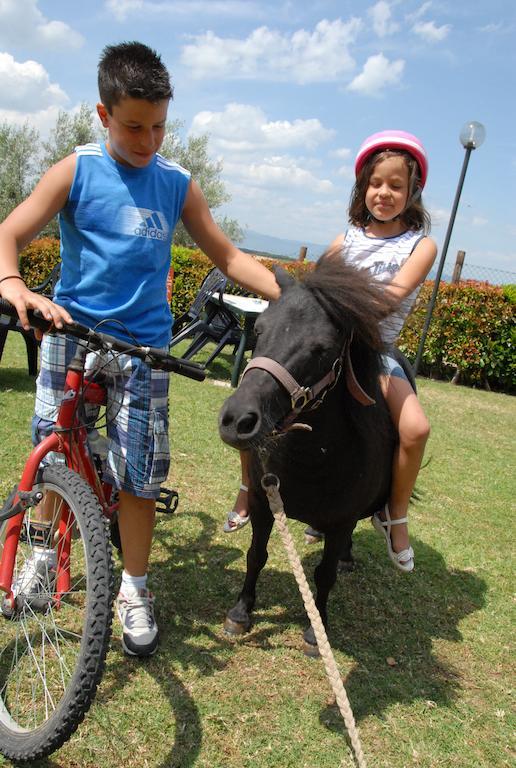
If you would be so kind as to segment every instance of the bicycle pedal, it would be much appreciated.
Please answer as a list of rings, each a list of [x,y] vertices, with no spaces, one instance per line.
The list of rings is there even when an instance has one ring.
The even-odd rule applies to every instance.
[[[168,514],[173,514],[177,509],[179,498],[177,491],[161,487],[160,490],[160,494],[156,501],[156,511]]]

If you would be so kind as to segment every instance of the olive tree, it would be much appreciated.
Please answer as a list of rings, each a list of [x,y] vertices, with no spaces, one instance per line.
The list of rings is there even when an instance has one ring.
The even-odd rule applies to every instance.
[[[37,163],[39,147],[39,136],[38,131],[27,124],[20,126],[3,123],[0,126],[0,220],[4,220],[9,213],[28,196],[35,183],[37,175]]]
[[[208,152],[208,135],[194,136],[189,136],[185,143],[181,139],[179,134],[182,124],[179,120],[167,123],[165,138],[159,153],[176,162],[191,172],[192,176],[199,185],[212,212],[231,199],[220,177],[223,169],[222,162],[210,160]],[[219,226],[232,241],[237,242],[243,240],[243,232],[237,221],[225,217],[215,218]],[[177,226],[174,240],[176,244],[189,246],[193,244],[192,240],[181,221]]]

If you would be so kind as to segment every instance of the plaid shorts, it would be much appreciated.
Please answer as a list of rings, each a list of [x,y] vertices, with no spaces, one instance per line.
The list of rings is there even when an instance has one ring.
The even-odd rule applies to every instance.
[[[167,478],[170,462],[168,431],[168,372],[153,369],[137,358],[128,354],[99,353],[93,352],[87,355],[85,368],[88,373],[98,369],[106,374],[107,403],[106,408],[108,454],[103,479],[117,488],[143,498],[158,498],[161,484]],[[63,395],[67,366],[74,354],[78,341],[73,337],[60,334],[44,336],[41,348],[41,367],[37,382],[35,412],[33,423],[33,443],[37,444],[51,429],[56,420]],[[86,423],[94,426],[99,407],[87,404],[86,409]]]

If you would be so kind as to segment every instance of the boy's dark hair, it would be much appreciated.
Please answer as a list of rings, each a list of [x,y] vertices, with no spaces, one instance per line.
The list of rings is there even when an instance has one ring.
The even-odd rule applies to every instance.
[[[125,42],[115,45],[107,46],[103,49],[98,67],[98,84],[100,99],[111,115],[113,107],[123,98],[128,97],[147,100],[153,103],[173,97],[173,90],[170,81],[169,74],[158,53],[144,44],[137,42]]]
[[[408,169],[408,194],[406,208],[399,216],[400,220],[409,230],[422,231],[426,234],[430,231],[431,222],[430,217],[423,204],[420,187],[421,179],[419,165],[413,156],[404,150],[381,150],[373,154],[367,159],[358,175],[350,196],[349,213],[349,222],[355,226],[365,227],[371,219],[371,215],[365,204],[365,198],[371,175],[376,164],[381,161],[394,156],[398,156],[403,158]]]

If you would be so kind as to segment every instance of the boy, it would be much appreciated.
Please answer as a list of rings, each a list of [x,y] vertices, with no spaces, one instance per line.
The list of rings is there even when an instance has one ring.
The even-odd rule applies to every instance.
[[[187,171],[157,154],[164,137],[168,106],[173,94],[168,73],[157,53],[141,43],[133,42],[106,47],[100,59],[98,77],[100,101],[96,109],[107,134],[106,143],[81,146],[46,172],[30,196],[0,225],[0,295],[16,307],[23,327],[28,328],[27,308],[38,309],[60,329],[73,319],[90,327],[107,318],[102,330],[127,341],[134,337],[142,344],[166,348],[170,340],[171,316],[165,296],[173,233],[179,217],[200,248],[234,281],[272,300],[280,295],[274,276],[253,258],[236,249],[215,224],[201,190]],[[126,354],[120,362],[124,375],[124,403],[109,430],[108,480],[119,490],[119,519],[124,569],[116,608],[122,624],[122,642],[125,652],[142,657],[154,653],[159,637],[153,610],[153,596],[147,588],[147,571],[154,525],[155,500],[168,472],[168,378]],[[60,216],[62,271],[53,302],[28,290],[18,272],[18,254],[58,212]],[[73,351],[73,340],[62,335],[43,337],[33,430],[36,443],[53,427],[62,395],[62,371]],[[38,567],[31,570],[38,578]]]

